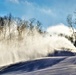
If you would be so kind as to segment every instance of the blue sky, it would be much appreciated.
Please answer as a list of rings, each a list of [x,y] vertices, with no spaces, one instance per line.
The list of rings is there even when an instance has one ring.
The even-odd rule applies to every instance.
[[[49,26],[61,23],[63,23],[67,25],[67,23],[66,19],[68,14],[72,14],[76,9],[76,0],[0,0],[0,16],[3,16],[9,14],[10,12],[13,16],[22,18],[23,19],[29,20],[31,18],[35,18],[41,22],[43,27],[45,27],[45,28]]]

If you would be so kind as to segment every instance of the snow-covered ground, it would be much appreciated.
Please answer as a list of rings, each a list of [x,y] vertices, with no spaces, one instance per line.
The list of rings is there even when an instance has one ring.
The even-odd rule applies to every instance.
[[[36,60],[24,62],[22,63],[20,63],[13,65],[7,67],[1,71],[0,70],[0,75],[76,75],[76,56],[68,56],[70,57],[66,56],[61,57],[63,56],[59,57],[51,57],[47,58],[49,57],[45,58]]]

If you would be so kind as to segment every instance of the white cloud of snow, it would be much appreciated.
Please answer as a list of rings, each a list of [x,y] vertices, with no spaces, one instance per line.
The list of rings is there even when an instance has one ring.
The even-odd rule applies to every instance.
[[[62,24],[60,24],[53,26],[49,26],[51,27],[47,28],[47,32],[52,35],[53,35],[56,34],[54,35],[58,34],[56,35],[61,34],[68,36],[71,36],[73,33],[72,29],[65,25],[61,23]]]
[[[55,53],[53,52],[56,50],[60,51],[59,50],[63,51],[64,50],[68,50],[72,52],[76,52],[76,48],[75,47],[69,40],[64,37],[59,36],[55,36],[49,37],[51,36],[45,36],[44,34],[44,36],[38,33],[37,30],[33,29],[31,34],[29,34],[30,30],[26,29],[23,31],[21,36],[22,38],[22,40],[18,41],[20,40],[17,40],[18,37],[19,39],[17,30],[14,26],[10,28],[12,29],[11,31],[12,35],[13,35],[10,41],[8,40],[9,36],[7,32],[5,38],[7,39],[3,40],[4,35],[3,37],[2,35],[2,39],[0,36],[0,41],[1,39],[0,44],[0,67],[3,66],[13,64],[19,62],[30,60],[31,60],[44,57],[48,55],[49,54]],[[8,31],[8,27],[6,30]],[[14,33],[13,30],[16,31]],[[33,36],[32,34],[33,32]]]

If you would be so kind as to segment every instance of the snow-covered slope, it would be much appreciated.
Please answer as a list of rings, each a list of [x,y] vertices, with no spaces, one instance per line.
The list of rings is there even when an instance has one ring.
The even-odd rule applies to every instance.
[[[27,73],[24,75],[76,75],[76,56],[74,57],[67,57],[62,61],[57,64],[56,64],[51,67],[37,71]],[[23,72],[23,74],[24,74],[24,73]]]
[[[26,62],[21,63],[6,67],[6,68],[0,71],[0,75],[76,75],[76,56],[67,57],[65,56],[63,57],[53,57],[40,59]]]

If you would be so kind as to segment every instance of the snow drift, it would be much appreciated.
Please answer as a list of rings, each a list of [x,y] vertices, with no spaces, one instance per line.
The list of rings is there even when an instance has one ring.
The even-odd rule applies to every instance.
[[[56,50],[68,50],[72,52],[76,52],[76,49],[70,41],[64,37],[58,36],[51,36],[51,37],[48,35],[43,34],[45,33],[41,34],[39,33],[36,28],[35,29],[34,27],[32,31],[28,29],[25,28],[22,32],[23,33],[19,36],[18,34],[17,25],[13,24],[14,25],[10,25],[13,27],[9,27],[11,28],[10,31],[12,38],[11,36],[11,40],[8,38],[10,37],[8,29],[9,29],[7,26],[6,29],[6,34],[4,38],[4,36],[5,30],[3,30],[2,34],[1,32],[0,43],[0,67],[16,63],[24,61],[31,60],[44,57],[48,55],[49,54],[55,53],[53,52]]]

